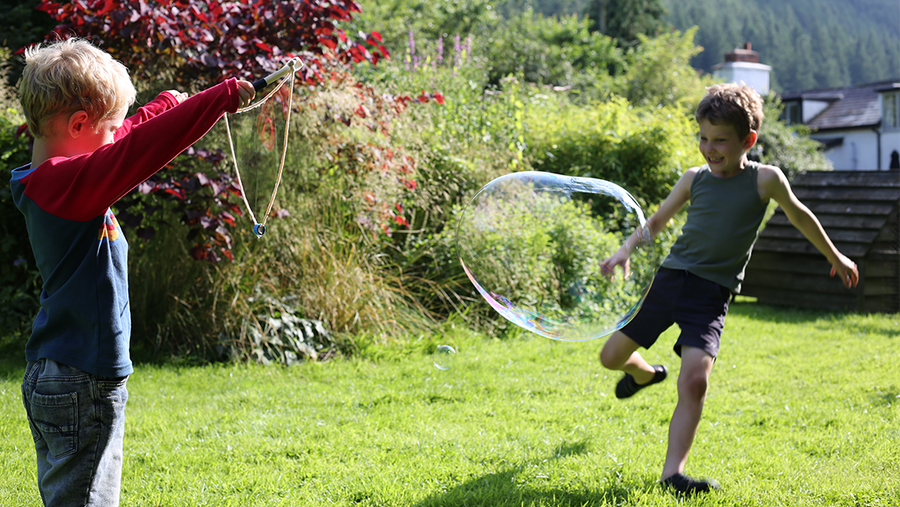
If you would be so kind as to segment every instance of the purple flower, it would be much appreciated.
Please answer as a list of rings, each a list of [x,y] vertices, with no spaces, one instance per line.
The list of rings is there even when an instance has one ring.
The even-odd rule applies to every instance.
[[[409,33],[409,40],[408,44],[409,48],[409,61],[407,64],[407,70],[415,70],[416,66],[416,56],[414,34],[411,28]]]
[[[13,266],[16,267],[27,266],[27,262],[25,259],[19,258],[13,262]]]

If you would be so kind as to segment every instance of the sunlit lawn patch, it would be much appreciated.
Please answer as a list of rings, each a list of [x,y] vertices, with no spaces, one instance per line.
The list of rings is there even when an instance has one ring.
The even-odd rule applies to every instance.
[[[458,326],[423,342],[364,350],[367,357],[291,367],[231,366],[184,367],[139,365],[130,382],[123,506],[246,506],[299,505],[669,506],[678,499],[656,485],[664,456],[668,421],[677,398],[672,380],[623,402],[611,395],[617,375],[601,370],[596,358],[601,342],[562,343],[525,335],[499,340],[476,336]],[[690,505],[768,506],[859,505],[900,505],[900,378],[897,372],[900,323],[897,316],[859,316],[788,310],[741,303],[733,306],[711,384],[707,407],[687,472],[720,481],[724,491],[686,501]],[[32,447],[18,391],[23,365],[6,358],[0,372],[0,462],[0,506],[38,505]],[[664,362],[677,374],[678,360],[670,348],[678,330],[672,329],[646,355],[651,362]],[[431,352],[440,344],[452,344],[459,352],[450,370],[436,369]]]

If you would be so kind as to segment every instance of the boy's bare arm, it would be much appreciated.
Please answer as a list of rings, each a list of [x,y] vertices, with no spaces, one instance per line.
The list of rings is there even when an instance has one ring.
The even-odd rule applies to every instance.
[[[837,274],[846,288],[855,287],[858,283],[858,272],[856,264],[840,252],[834,245],[813,213],[793,194],[790,185],[782,171],[778,168],[773,166],[760,166],[759,183],[761,196],[764,200],[774,199],[782,209],[790,221],[826,258],[832,266],[831,275]]]
[[[637,231],[627,238],[625,242],[613,255],[601,262],[602,272],[612,275],[616,266],[622,266],[626,279],[630,274],[630,268],[629,259],[634,250],[645,240],[647,235],[654,236],[665,227],[672,218],[690,199],[690,192],[693,179],[700,168],[692,168],[685,172],[676,183],[670,193],[658,209],[647,221],[645,231]]]

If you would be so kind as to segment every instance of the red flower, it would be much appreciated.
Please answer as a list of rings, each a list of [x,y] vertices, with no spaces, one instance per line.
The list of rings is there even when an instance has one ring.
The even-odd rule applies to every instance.
[[[440,105],[444,105],[445,103],[444,96],[440,93],[435,93],[434,96],[436,102]]]

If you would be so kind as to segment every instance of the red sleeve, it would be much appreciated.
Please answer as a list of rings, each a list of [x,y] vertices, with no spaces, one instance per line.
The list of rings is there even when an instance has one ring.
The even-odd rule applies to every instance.
[[[128,131],[111,144],[102,147],[92,153],[69,158],[57,157],[49,159],[21,180],[26,185],[25,194],[44,210],[59,217],[73,220],[86,221],[104,213],[113,204],[140,183],[162,168],[183,151],[205,135],[225,112],[235,112],[240,100],[236,79],[230,79],[189,98],[177,106],[160,112],[157,108],[159,97],[128,119]]]
[[[122,127],[116,131],[114,138],[117,141],[129,133],[133,127],[158,115],[178,105],[177,99],[170,92],[162,92],[152,101],[138,109],[134,115],[124,120]]]

